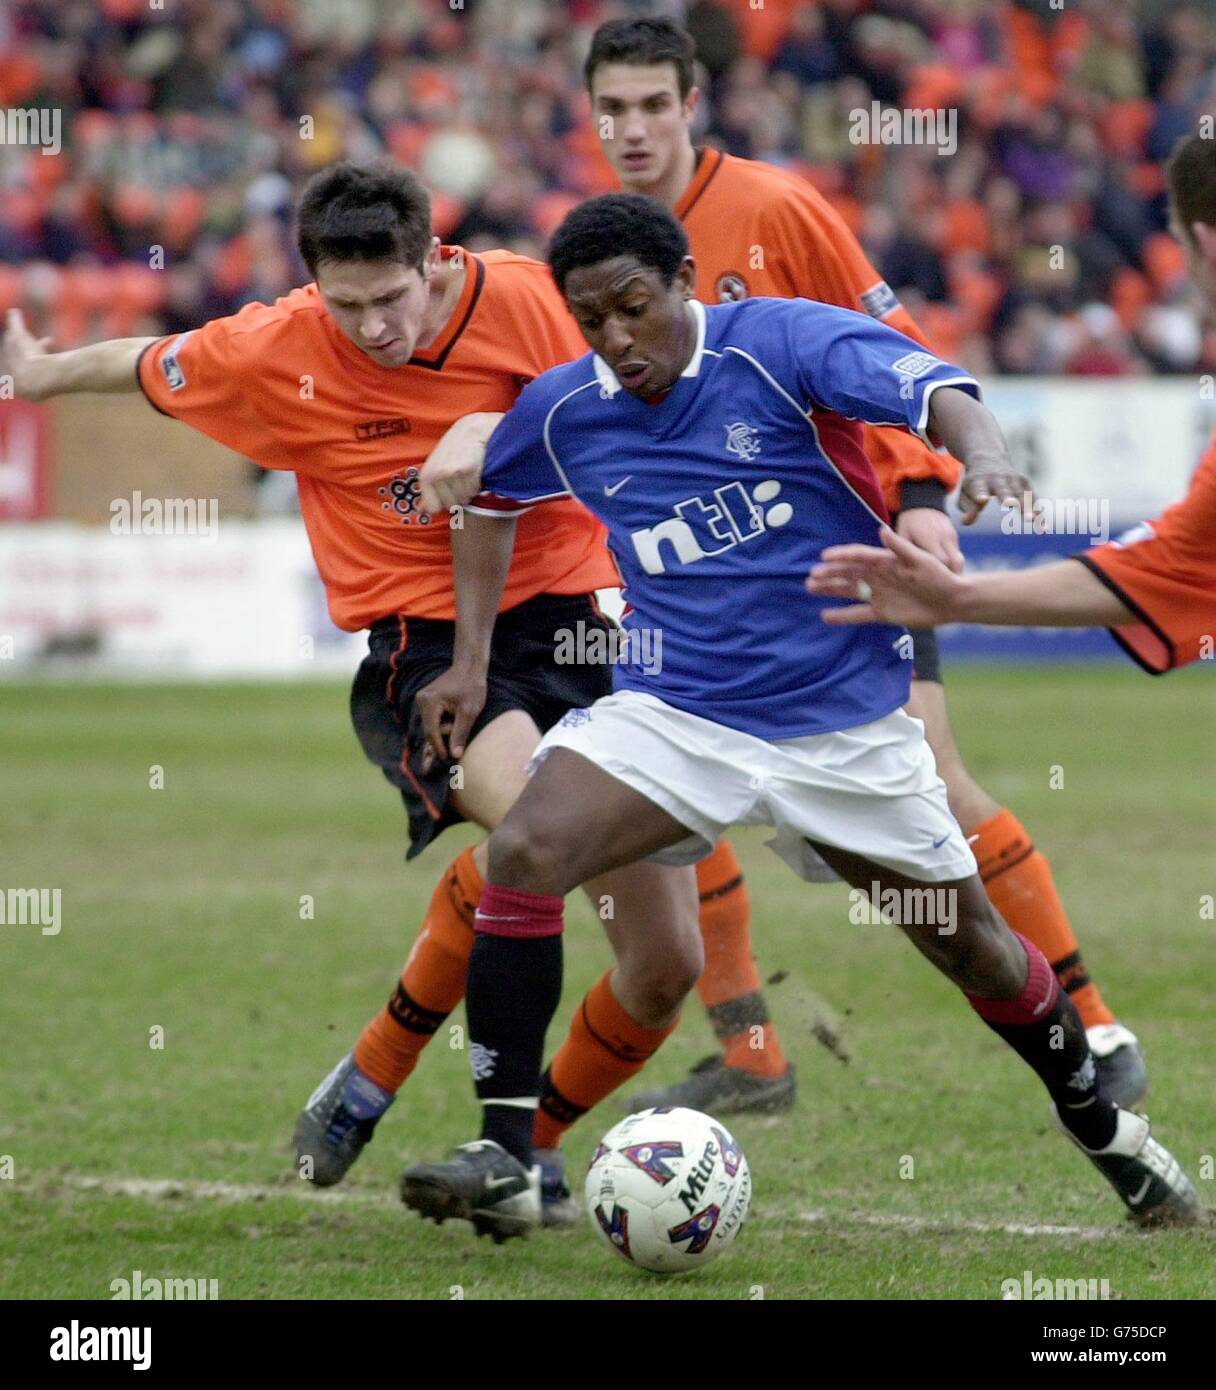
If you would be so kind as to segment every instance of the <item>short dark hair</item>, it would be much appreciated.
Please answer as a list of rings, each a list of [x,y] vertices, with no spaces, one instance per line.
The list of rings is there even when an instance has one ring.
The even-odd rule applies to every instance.
[[[608,63],[621,63],[640,66],[671,62],[676,66],[680,98],[686,98],[694,81],[695,44],[688,32],[670,20],[662,18],[611,19],[596,30],[584,66],[584,76],[589,93],[596,67]]]
[[[1197,222],[1216,227],[1216,142],[1196,132],[1180,140],[1167,164],[1167,173],[1170,195],[1181,229],[1189,242],[1192,238],[1191,226]]]
[[[575,269],[631,253],[643,266],[657,270],[666,286],[671,284],[690,247],[683,227],[666,206],[654,199],[634,193],[611,193],[594,198],[571,210],[554,234],[547,259],[558,287],[564,295],[567,276]]]
[[[308,181],[301,195],[297,215],[297,245],[303,261],[315,279],[318,266],[324,262],[392,260],[420,270],[432,240],[430,195],[412,172],[384,160],[363,164],[344,160],[319,171]]]

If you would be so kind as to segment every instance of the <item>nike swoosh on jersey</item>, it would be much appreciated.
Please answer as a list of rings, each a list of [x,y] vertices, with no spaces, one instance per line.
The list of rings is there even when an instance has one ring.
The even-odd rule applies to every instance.
[[[604,485],[603,492],[606,497],[613,497],[625,484],[631,480],[632,475],[628,475],[612,486]]]

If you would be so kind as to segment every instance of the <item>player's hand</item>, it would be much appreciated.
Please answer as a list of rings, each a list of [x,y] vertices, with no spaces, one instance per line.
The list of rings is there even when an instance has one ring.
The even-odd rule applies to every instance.
[[[45,370],[45,359],[53,355],[49,352],[50,338],[36,339],[29,330],[20,309],[12,308],[7,312],[6,329],[0,344],[0,375],[12,377],[14,395],[29,402],[41,402],[51,394]]]
[[[490,412],[478,412],[459,418],[445,433],[426,460],[419,476],[421,510],[433,516],[468,502],[481,491],[481,477],[487,443],[503,414]]]
[[[915,507],[899,512],[895,528],[897,534],[941,561],[955,574],[963,573],[964,562],[954,524],[945,512],[932,507]]]
[[[464,754],[470,729],[485,705],[487,691],[484,667],[453,666],[416,693],[415,700],[421,714],[428,747],[434,756],[444,760],[457,759]]]
[[[963,525],[972,525],[989,501],[996,499],[1003,504],[1010,502],[1017,506],[1028,523],[1033,520],[1033,489],[1028,479],[1007,463],[999,465],[981,465],[968,468],[963,477],[959,498]]]
[[[806,581],[807,590],[818,597],[860,599],[849,607],[825,609],[822,619],[832,625],[884,623],[915,628],[931,627],[952,620],[955,601],[965,582],[938,559],[884,527],[881,534],[884,549],[860,544],[828,547]]]

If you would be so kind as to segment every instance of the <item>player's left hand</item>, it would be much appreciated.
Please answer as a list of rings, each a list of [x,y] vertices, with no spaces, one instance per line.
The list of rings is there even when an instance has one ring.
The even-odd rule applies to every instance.
[[[963,525],[972,525],[989,501],[995,499],[1001,503],[1014,502],[1028,522],[1033,519],[1033,491],[1030,481],[1007,463],[997,465],[973,466],[966,470],[960,489],[959,500]]]
[[[921,629],[952,621],[954,603],[965,582],[936,558],[884,526],[881,535],[884,549],[858,544],[828,547],[806,580],[806,589],[816,596],[862,600],[847,607],[824,609],[822,620],[833,625],[883,623]]]
[[[486,446],[503,413],[498,412],[477,412],[462,417],[449,428],[429,455],[419,475],[420,494],[419,501],[422,511],[433,516],[469,501],[481,490],[481,478]]]
[[[897,518],[895,528],[897,534],[938,559],[954,573],[963,573],[964,559],[958,544],[957,532],[951,519],[944,511],[929,507],[915,507],[900,512]]]

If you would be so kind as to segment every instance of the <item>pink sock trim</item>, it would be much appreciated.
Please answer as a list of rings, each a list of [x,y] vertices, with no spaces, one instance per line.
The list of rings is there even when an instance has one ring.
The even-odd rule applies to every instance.
[[[990,999],[967,995],[968,1001],[979,1016],[989,1023],[1000,1025],[1026,1025],[1040,1022],[1053,1010],[1059,995],[1059,984],[1051,965],[1037,946],[1019,933],[1013,932],[1026,952],[1028,963],[1028,976],[1025,988],[1019,996],[1011,999]]]
[[[564,898],[558,896],[538,894],[524,890],[505,887],[486,882],[483,888],[473,923],[474,931],[490,935],[517,938],[537,938],[558,935],[563,931]]]

